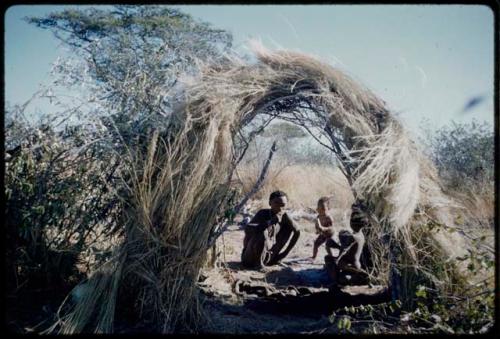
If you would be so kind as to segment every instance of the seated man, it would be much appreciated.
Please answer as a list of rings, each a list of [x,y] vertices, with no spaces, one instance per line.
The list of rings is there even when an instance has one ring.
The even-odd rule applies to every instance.
[[[287,201],[287,197],[285,193],[281,191],[274,191],[269,198],[270,209],[260,209],[245,227],[245,234],[241,259],[244,266],[251,268],[259,268],[263,266],[276,264],[285,257],[286,257],[298,240],[300,233],[289,216],[284,211]],[[282,253],[281,251],[290,238],[290,242],[286,248]]]
[[[361,202],[356,202],[352,207],[352,212],[350,220],[350,224],[353,231],[352,235],[345,230],[339,234],[340,245],[336,244],[331,238],[326,244],[329,255],[325,256],[325,266],[329,275],[335,284],[345,285],[350,284],[354,285],[369,284],[368,273],[361,268],[360,259],[365,242],[365,238],[361,229],[368,224],[368,220],[363,211],[363,206]],[[340,248],[339,256],[337,258],[333,257],[330,248]]]

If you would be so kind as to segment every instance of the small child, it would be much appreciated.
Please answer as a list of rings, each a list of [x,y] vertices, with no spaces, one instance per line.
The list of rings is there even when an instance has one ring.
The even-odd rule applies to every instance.
[[[350,225],[353,232],[340,232],[339,237],[341,245],[339,256],[335,259],[332,255],[325,257],[325,265],[330,277],[335,283],[343,285],[349,284],[356,285],[369,284],[369,278],[368,274],[361,266],[360,258],[365,244],[365,239],[362,228],[369,226],[369,220],[366,214],[366,206],[363,201],[358,200],[351,207],[352,211],[350,221]],[[326,245],[328,251],[331,240],[329,240]]]
[[[333,220],[329,214],[329,205],[330,199],[327,197],[321,197],[318,201],[317,205],[317,209],[318,215],[315,224],[316,233],[319,234],[317,238],[314,242],[313,253],[312,257],[313,261],[316,258],[319,247],[329,239],[333,236]]]

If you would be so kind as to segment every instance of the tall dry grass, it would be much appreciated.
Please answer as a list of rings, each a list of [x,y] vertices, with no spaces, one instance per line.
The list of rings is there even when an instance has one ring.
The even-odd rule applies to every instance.
[[[494,187],[493,183],[486,181],[473,182],[473,185],[466,185],[449,190],[449,195],[454,197],[461,205],[463,207],[461,211],[458,215],[460,219],[459,223],[467,225],[470,228],[479,228],[492,230],[494,226],[495,210],[495,200]]]
[[[253,199],[261,202],[260,208],[268,208],[268,198],[271,192],[278,190],[284,191],[288,196],[288,207],[294,209],[316,209],[317,201],[322,196],[332,196],[332,206],[338,209],[345,210],[349,209],[354,199],[349,185],[346,178],[338,168],[321,165],[312,164],[308,165],[304,164],[297,164],[283,167],[278,163],[273,163],[270,167],[269,172],[260,190],[254,195]],[[236,170],[238,178],[241,180],[242,191],[244,194],[250,191],[255,181],[259,169],[254,166],[242,166]]]
[[[200,305],[197,297],[196,280],[207,253],[209,240],[230,184],[232,172],[233,139],[238,131],[258,115],[273,110],[291,109],[301,100],[307,100],[331,130],[336,130],[354,169],[352,180],[356,198],[365,198],[372,221],[367,241],[374,256],[374,275],[386,284],[397,271],[411,272],[415,277],[400,289],[411,294],[417,283],[425,279],[440,288],[454,289],[454,267],[436,268],[453,259],[435,235],[426,228],[430,222],[453,227],[453,201],[443,193],[435,168],[423,155],[381,100],[368,90],[328,64],[302,54],[284,51],[274,52],[255,46],[258,62],[250,65],[245,60],[229,59],[225,63],[201,65],[202,74],[195,79],[182,79],[186,89],[179,94],[180,104],[175,109],[167,136],[152,135],[147,149],[131,150],[130,172],[126,182],[130,189],[127,201],[130,206],[124,220],[127,227],[125,240],[110,267],[108,277],[101,283],[99,273],[90,278],[90,295],[96,295],[96,300],[82,299],[64,319],[60,332],[74,333],[88,327],[92,332],[111,332],[113,324],[116,288],[129,290],[141,317],[150,320],[160,332],[169,333],[181,328],[195,330],[200,318]],[[298,188],[317,185],[327,179],[318,168],[315,177],[297,169],[284,177],[277,174],[262,193],[266,194],[276,187],[288,191],[294,204],[314,204],[313,192]],[[305,184],[293,186],[290,177]],[[101,319],[97,324],[92,325],[92,319]]]

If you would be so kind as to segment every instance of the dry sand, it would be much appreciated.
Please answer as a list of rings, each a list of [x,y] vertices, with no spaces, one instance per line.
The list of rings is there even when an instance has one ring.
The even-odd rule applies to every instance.
[[[205,269],[202,273],[202,280],[199,284],[205,295],[205,307],[211,321],[205,325],[205,331],[219,333],[337,333],[338,329],[329,322],[327,313],[319,311],[321,307],[314,309],[318,299],[311,304],[311,297],[304,302],[287,303],[289,298],[294,299],[303,296],[316,296],[320,299],[328,293],[328,288],[331,282],[323,266],[326,253],[324,245],[321,246],[315,260],[311,260],[313,243],[317,236],[312,222],[314,215],[304,211],[289,211],[302,230],[296,245],[281,264],[263,268],[259,270],[244,269],[240,263],[240,257],[244,234],[243,227],[236,224],[231,225],[218,240],[218,261],[215,268]],[[383,286],[349,286],[342,291],[352,294],[373,294],[381,291]],[[282,303],[281,307],[275,307],[277,303]],[[341,223],[338,228],[346,228]]]

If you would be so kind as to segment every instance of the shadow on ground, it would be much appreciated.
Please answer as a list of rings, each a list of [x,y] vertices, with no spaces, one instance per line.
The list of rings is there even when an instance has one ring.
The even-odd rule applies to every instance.
[[[327,287],[330,282],[326,272],[324,269],[314,268],[300,269],[300,270],[290,267],[286,267],[278,271],[273,271],[266,274],[266,280],[270,283],[274,284],[276,288],[292,285],[298,285],[306,287]]]
[[[250,309],[257,312],[271,314],[284,314],[314,318],[321,316],[326,316],[330,314],[334,311],[349,306],[355,306],[373,304],[379,304],[390,300],[390,291],[387,289],[378,289],[372,293],[366,293],[352,294],[346,291],[339,289],[332,289],[328,291],[324,291],[305,293],[298,287],[296,296],[292,294],[276,293],[268,296],[245,301],[245,305]]]

